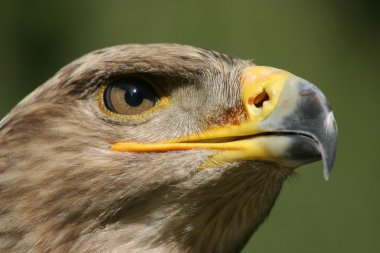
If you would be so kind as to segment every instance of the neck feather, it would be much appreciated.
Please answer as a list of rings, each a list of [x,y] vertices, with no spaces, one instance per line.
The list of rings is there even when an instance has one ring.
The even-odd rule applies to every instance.
[[[266,163],[256,163],[237,168],[218,172],[206,171],[198,174],[191,180],[154,193],[147,199],[142,200],[141,204],[120,213],[123,218],[105,226],[103,230],[99,230],[93,238],[93,243],[77,244],[85,247],[96,244],[105,251],[113,246],[113,252],[142,252],[161,252],[237,252],[241,250],[254,232],[265,219],[273,206],[285,179],[293,172],[289,169],[282,168]],[[208,178],[206,184],[204,178]]]

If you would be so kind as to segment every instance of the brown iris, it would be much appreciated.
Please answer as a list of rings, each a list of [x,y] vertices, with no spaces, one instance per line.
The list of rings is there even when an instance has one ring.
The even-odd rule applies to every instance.
[[[107,87],[104,92],[104,104],[107,109],[112,112],[123,115],[137,115],[143,113],[148,110],[155,106],[159,100],[158,96],[156,92],[149,83],[144,80],[136,78],[131,78],[127,77],[125,78],[121,78],[114,81],[109,85]]]

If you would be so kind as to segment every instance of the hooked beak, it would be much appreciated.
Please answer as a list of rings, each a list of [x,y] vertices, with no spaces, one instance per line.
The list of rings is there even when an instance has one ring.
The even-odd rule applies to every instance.
[[[115,151],[132,152],[162,152],[193,149],[209,149],[217,151],[200,166],[200,170],[213,167],[217,164],[248,160],[263,160],[276,162],[286,167],[295,168],[301,165],[322,159],[324,168],[324,178],[329,179],[335,158],[337,139],[337,128],[331,107],[323,93],[311,83],[288,72],[270,67],[255,66],[243,69],[241,88],[242,100],[246,116],[239,124],[220,126],[198,133],[174,139],[153,143],[122,142],[113,144],[111,149]]]

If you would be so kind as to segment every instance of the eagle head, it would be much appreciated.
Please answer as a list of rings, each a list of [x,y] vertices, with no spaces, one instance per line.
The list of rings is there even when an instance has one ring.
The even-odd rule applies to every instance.
[[[335,156],[337,129],[331,107],[322,92],[309,82],[283,70],[261,66],[213,51],[175,44],[151,44],[118,46],[92,52],[66,66],[17,105],[0,123],[0,252],[232,252],[240,250],[269,213],[285,181],[299,165],[323,159],[325,178],[329,176]]]

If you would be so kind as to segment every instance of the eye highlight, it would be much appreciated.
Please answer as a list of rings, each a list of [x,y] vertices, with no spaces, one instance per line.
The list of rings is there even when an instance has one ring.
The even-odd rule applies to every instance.
[[[103,112],[111,116],[126,119],[131,119],[142,116],[151,111],[158,106],[161,107],[167,104],[167,98],[165,97],[161,98],[151,84],[144,79],[133,77],[123,77],[114,80],[101,88],[99,94],[99,105]]]

